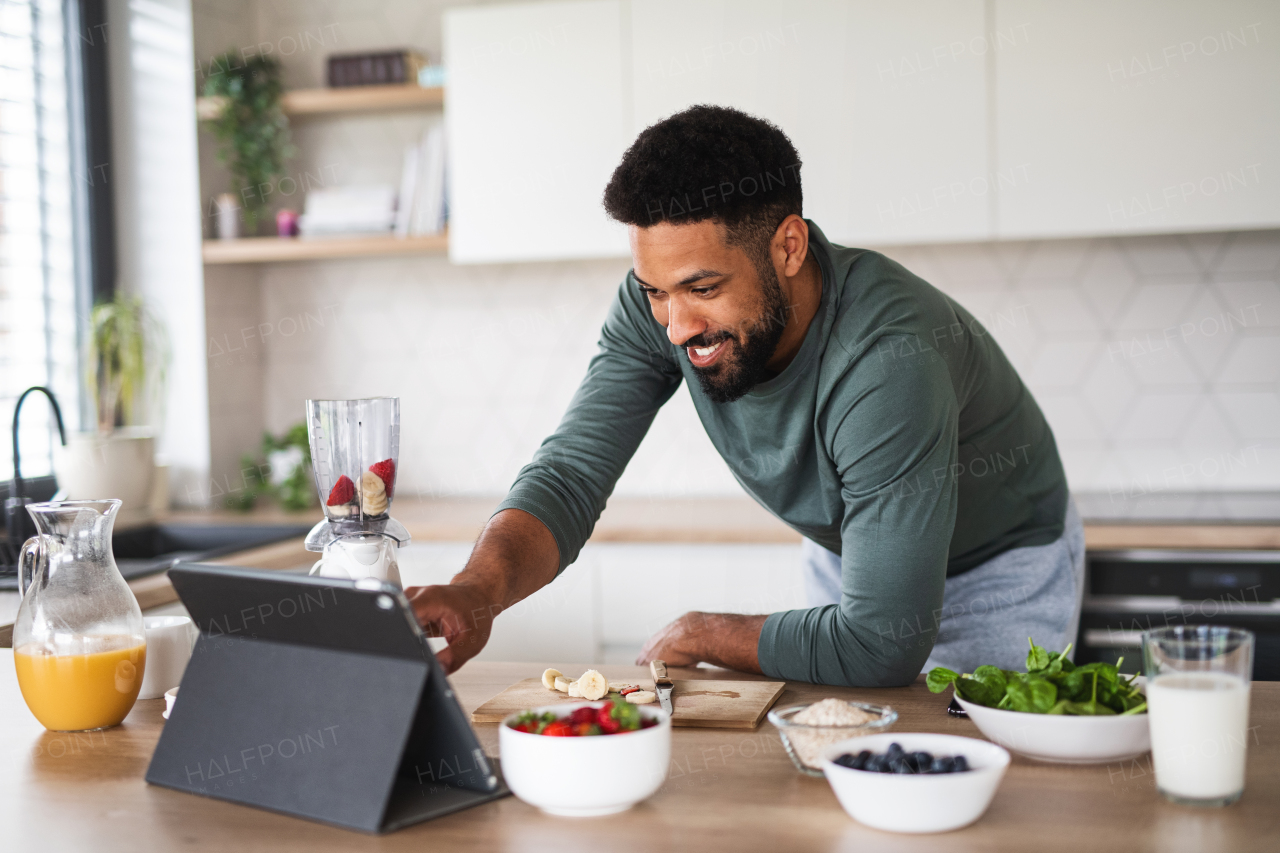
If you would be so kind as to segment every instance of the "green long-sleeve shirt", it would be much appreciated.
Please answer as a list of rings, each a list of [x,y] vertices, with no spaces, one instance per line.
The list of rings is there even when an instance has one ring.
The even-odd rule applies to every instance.
[[[539,518],[556,538],[561,570],[576,559],[618,479],[660,409],[684,378],[707,433],[744,490],[796,531],[842,556],[842,595],[838,605],[773,613],[766,621],[757,647],[762,670],[771,677],[853,686],[903,685],[916,677],[933,647],[946,579],[1013,547],[1047,544],[1061,535],[1067,499],[1066,481],[1051,431],[1035,401],[987,330],[955,301],[879,253],[833,245],[810,223],[810,247],[822,270],[822,300],[796,358],[778,375],[731,404],[714,403],[703,394],[683,350],[671,344],[631,273],[622,284],[602,330],[599,350],[559,426],[519,475],[500,509],[519,508]]]

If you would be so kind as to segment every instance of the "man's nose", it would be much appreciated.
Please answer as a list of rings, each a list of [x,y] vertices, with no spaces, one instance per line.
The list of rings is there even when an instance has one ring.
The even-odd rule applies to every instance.
[[[669,313],[667,330],[669,341],[678,346],[684,346],[685,341],[702,333],[707,329],[707,322],[680,299],[673,298],[669,300],[668,309]]]

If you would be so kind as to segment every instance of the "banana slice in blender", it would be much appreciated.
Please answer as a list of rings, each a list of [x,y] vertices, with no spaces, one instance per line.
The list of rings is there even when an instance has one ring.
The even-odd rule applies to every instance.
[[[371,471],[365,471],[361,477],[361,499],[363,512],[367,515],[379,515],[386,511],[388,503],[385,492],[385,484],[379,476]]]
[[[609,685],[607,680],[600,672],[593,670],[587,670],[578,680],[578,689],[583,698],[593,701],[603,698],[608,692]]]

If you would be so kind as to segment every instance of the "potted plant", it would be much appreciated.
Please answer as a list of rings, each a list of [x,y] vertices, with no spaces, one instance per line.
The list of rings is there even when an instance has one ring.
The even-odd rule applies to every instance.
[[[222,99],[223,104],[216,116],[205,122],[218,141],[217,159],[231,172],[231,192],[241,204],[246,233],[252,235],[267,209],[266,197],[276,178],[283,173],[285,161],[294,154],[289,139],[289,126],[280,104],[283,89],[280,78],[280,64],[275,58],[259,55],[245,60],[238,51],[229,51],[213,62],[214,72],[205,81],[204,96]]]
[[[272,496],[282,508],[291,511],[300,511],[313,506],[316,498],[314,481],[312,477],[310,447],[306,423],[297,423],[278,438],[265,431],[263,437],[261,455],[256,458],[248,454],[242,456],[241,463],[244,487],[225,498],[225,506],[248,513],[254,506],[260,495]]]
[[[148,404],[153,424],[160,425],[168,355],[165,331],[147,310],[140,297],[118,293],[114,298],[93,307],[90,319],[90,348],[86,380],[93,398],[97,430],[73,435],[57,458],[57,476],[60,488],[74,499],[120,498],[123,504],[122,510],[143,510],[149,505],[154,476],[155,430],[138,425],[140,405]]]

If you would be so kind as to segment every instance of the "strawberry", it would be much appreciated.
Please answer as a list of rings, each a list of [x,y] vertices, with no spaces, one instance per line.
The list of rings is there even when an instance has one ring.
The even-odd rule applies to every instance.
[[[541,732],[545,736],[557,736],[561,737],[568,736],[575,736],[577,734],[571,725],[565,720],[558,720],[550,724]]]
[[[334,485],[330,493],[326,502],[328,506],[335,506],[345,504],[351,501],[355,494],[355,489],[353,481],[345,475],[342,475]]]
[[[620,722],[612,716],[612,703],[607,703],[598,710],[597,715],[597,723],[604,734],[613,734],[619,731],[621,727]]]
[[[395,463],[393,459],[388,459],[378,462],[370,466],[368,470],[378,476],[384,482],[387,499],[393,498],[393,489],[395,477]]]
[[[597,713],[597,709],[589,706],[585,706],[574,710],[569,716],[568,721],[575,727],[584,723],[588,724],[596,722]]]

